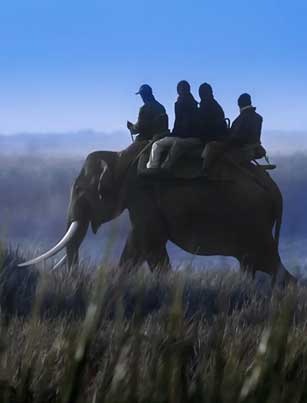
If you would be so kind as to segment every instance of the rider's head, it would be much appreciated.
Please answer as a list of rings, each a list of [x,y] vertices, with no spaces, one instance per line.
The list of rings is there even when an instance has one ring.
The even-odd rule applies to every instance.
[[[248,107],[252,105],[252,103],[251,96],[249,94],[245,93],[241,95],[240,96],[238,99],[238,105],[240,109]]]
[[[206,83],[204,83],[200,85],[199,90],[199,96],[201,100],[204,100],[209,98],[213,98],[213,90],[210,84]]]
[[[190,94],[191,90],[190,84],[185,80],[181,80],[177,85],[177,92],[179,96],[184,96]]]
[[[150,101],[150,100],[154,99],[152,88],[147,84],[145,84],[141,86],[139,90],[136,94],[136,95],[140,95],[143,101],[146,102]]]

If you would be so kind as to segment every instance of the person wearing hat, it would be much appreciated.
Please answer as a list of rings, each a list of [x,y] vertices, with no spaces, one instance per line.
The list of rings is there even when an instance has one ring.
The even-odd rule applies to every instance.
[[[141,96],[144,104],[140,109],[138,119],[134,125],[131,121],[127,121],[127,127],[130,131],[132,135],[139,135],[136,137],[136,141],[145,141],[151,140],[154,136],[163,134],[168,131],[168,116],[165,109],[163,105],[158,102],[155,98],[153,94],[152,88],[148,85],[144,83],[136,94]]]
[[[227,125],[225,119],[225,114],[222,108],[219,103],[215,100],[212,87],[207,83],[202,83],[199,88],[200,104],[198,113],[199,119],[199,128],[200,136],[203,140],[205,144],[211,141],[223,141],[227,135]]]
[[[256,111],[256,109],[252,104],[251,96],[247,93],[243,93],[238,99],[238,105],[240,109],[240,114],[234,121],[231,127],[231,135],[229,140],[229,144],[236,145],[241,147],[247,145],[260,144],[261,140],[261,134],[263,119]]]

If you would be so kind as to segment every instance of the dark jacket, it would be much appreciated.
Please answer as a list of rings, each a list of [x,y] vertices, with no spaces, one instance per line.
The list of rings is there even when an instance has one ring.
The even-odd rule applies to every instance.
[[[197,137],[197,103],[192,94],[187,94],[189,95],[179,96],[175,104],[175,118],[174,127],[172,133],[173,136],[184,138],[191,137]]]
[[[132,130],[131,129],[132,134],[140,134],[137,136],[137,140],[152,140],[153,136],[164,132],[168,130],[168,117],[165,110],[164,106],[154,99],[145,103],[140,109],[137,123],[134,124]]]
[[[227,126],[225,122],[225,114],[222,108],[216,100],[212,97],[207,99],[200,102],[200,106],[198,112],[199,131],[199,135],[204,142],[217,141],[224,140],[227,135]]]
[[[260,143],[261,139],[261,133],[263,118],[256,112],[256,108],[250,106],[250,108],[243,110],[237,118],[233,123],[231,129],[231,135],[230,142],[237,145],[241,146]]]

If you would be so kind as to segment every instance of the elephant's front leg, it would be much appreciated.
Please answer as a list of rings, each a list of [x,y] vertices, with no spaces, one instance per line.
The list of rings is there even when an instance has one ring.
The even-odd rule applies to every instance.
[[[166,245],[165,244],[163,245],[159,245],[155,248],[153,248],[148,252],[147,257],[147,261],[151,271],[157,270],[160,272],[167,272],[171,270],[171,266],[169,257],[166,249]]]
[[[120,266],[131,270],[139,267],[145,262],[147,262],[151,271],[157,270],[162,271],[167,271],[171,268],[168,254],[166,248],[166,240],[159,238],[152,238],[152,232],[141,229],[138,231],[134,229],[130,233],[123,252],[120,261]]]
[[[142,265],[145,261],[145,259],[141,252],[140,246],[134,233],[134,231],[130,231],[129,235],[127,240],[119,262],[120,267],[130,270],[135,269]]]

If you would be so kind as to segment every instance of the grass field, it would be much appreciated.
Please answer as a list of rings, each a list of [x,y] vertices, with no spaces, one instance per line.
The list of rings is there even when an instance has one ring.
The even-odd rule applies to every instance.
[[[149,402],[211,402],[262,402],[305,402],[307,398],[307,290],[302,285],[292,289],[272,291],[268,282],[258,285],[249,278],[238,273],[223,270],[199,273],[190,269],[161,276],[144,271],[123,274],[106,262],[95,271],[84,267],[72,273],[64,271],[53,273],[31,269],[17,269],[17,263],[23,258],[16,253],[3,250],[1,259],[0,292],[1,317],[0,372],[0,402],[71,402],[91,403],[96,402]]]

